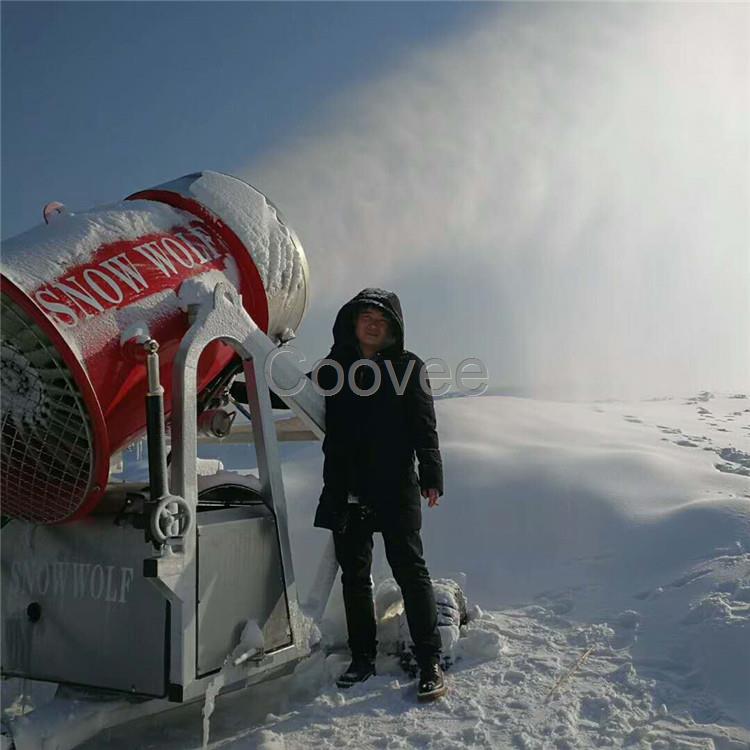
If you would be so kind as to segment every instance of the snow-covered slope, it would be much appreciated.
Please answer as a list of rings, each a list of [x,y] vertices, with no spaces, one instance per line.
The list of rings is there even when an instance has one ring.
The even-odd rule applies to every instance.
[[[503,397],[449,399],[437,404],[447,490],[439,508],[425,513],[424,539],[432,576],[466,572],[469,599],[489,612],[472,627],[501,635],[500,655],[478,666],[457,666],[452,675],[453,695],[442,707],[412,708],[410,688],[392,704],[394,675],[383,676],[380,687],[362,687],[360,701],[377,712],[379,694],[388,715],[380,731],[389,741],[368,740],[373,716],[348,710],[333,735],[331,747],[356,739],[360,746],[401,746],[586,747],[635,741],[665,747],[694,747],[726,746],[714,725],[745,728],[728,731],[742,747],[750,747],[750,399],[707,394],[637,402],[562,403]],[[290,721],[297,731],[289,733],[286,722],[271,726],[292,748],[324,740],[329,727],[320,705],[323,696]],[[296,488],[315,481],[314,466],[292,472],[294,501],[310,502]],[[594,649],[576,673],[544,704],[549,690],[592,644]],[[328,729],[305,730],[306,710]],[[377,571],[388,575],[382,556]],[[296,517],[307,522],[307,508]]]
[[[211,746],[226,748],[464,748],[583,748],[604,746],[650,748],[750,748],[750,397],[706,394],[635,402],[564,403],[498,396],[446,399],[436,403],[445,470],[445,494],[438,509],[425,510],[423,536],[432,577],[448,577],[464,571],[474,616],[458,646],[459,659],[448,675],[450,693],[444,700],[425,706],[415,704],[413,685],[391,657],[381,656],[378,676],[347,692],[336,690],[332,678],[345,666],[343,618],[338,584],[324,621],[324,643],[335,652],[311,656],[292,676],[237,696],[219,698],[211,724]],[[296,571],[304,594],[328,533],[310,527],[321,480],[320,445],[294,446],[285,470]],[[201,744],[200,705],[102,735],[85,747],[188,748]],[[390,575],[379,545],[374,577],[382,579]]]

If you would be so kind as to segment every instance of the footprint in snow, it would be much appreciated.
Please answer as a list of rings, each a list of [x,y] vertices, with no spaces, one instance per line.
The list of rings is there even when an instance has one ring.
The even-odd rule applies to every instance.
[[[716,451],[720,457],[726,461],[736,463],[747,468],[750,468],[750,454],[734,448],[730,446]]]
[[[734,619],[743,613],[750,614],[750,607],[734,602],[733,598],[726,592],[716,592],[703,598],[691,607],[688,613],[682,620],[683,624],[690,625],[708,621],[717,621],[724,622]]]
[[[724,473],[730,473],[742,476],[750,476],[750,454],[734,448],[732,446],[716,450],[717,454],[725,461],[722,463],[718,463],[714,465],[717,470]]]
[[[690,404],[696,404],[699,402],[706,402],[713,398],[714,398],[714,394],[710,392],[706,391],[702,391],[696,396],[687,400],[683,403]]]
[[[721,472],[726,473],[736,474],[742,476],[750,476],[750,469],[735,465],[735,464],[724,463],[724,464],[718,463],[714,465],[717,470]]]
[[[662,425],[657,425],[657,428],[661,430],[663,433],[670,434],[681,434],[682,430],[678,428],[674,428]]]

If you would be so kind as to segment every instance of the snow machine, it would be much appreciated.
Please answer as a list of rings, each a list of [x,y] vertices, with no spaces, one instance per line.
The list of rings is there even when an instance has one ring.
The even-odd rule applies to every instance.
[[[266,197],[239,179],[204,171],[131,196],[120,203],[70,215],[59,204],[44,213],[45,223],[3,244],[2,273],[2,675],[58,684],[55,699],[8,722],[15,748],[69,749],[109,727],[205,697],[208,691],[240,689],[292,669],[310,650],[293,571],[278,439],[323,439],[324,401],[285,349],[308,308],[308,266],[299,240]],[[226,437],[234,418],[224,409],[220,395],[239,370],[245,370],[250,426],[258,463],[257,476],[221,475],[221,480],[198,491],[197,448],[199,433]],[[147,433],[149,485],[113,481],[120,451]],[[293,416],[278,434],[270,397],[270,376]],[[319,609],[324,606],[334,578],[328,573],[325,593],[318,586]],[[171,424],[171,459],[168,464],[165,424]]]

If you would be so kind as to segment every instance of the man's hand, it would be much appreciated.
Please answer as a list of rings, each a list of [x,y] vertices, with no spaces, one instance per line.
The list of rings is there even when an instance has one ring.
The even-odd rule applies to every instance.
[[[439,501],[438,500],[439,496],[437,488],[431,488],[429,489],[422,489],[421,493],[423,497],[428,499],[428,507],[433,507],[439,505]]]

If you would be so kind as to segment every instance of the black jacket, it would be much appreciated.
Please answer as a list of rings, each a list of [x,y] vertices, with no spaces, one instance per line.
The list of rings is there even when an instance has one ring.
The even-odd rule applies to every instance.
[[[362,504],[372,510],[373,529],[419,529],[421,525],[421,489],[435,488],[443,495],[443,475],[432,393],[420,386],[420,374],[424,363],[416,354],[404,349],[404,324],[400,301],[395,293],[377,288],[366,288],[339,309],[333,328],[334,345],[327,357],[343,367],[344,378],[340,392],[326,396],[323,486],[314,522],[314,526],[340,531],[346,524],[348,493],[360,495]],[[380,386],[369,396],[358,395],[349,385],[349,369],[355,361],[362,358],[354,328],[357,309],[363,303],[378,306],[394,322],[395,341],[369,360],[380,373]],[[321,387],[331,390],[336,384],[338,377],[333,365],[323,365],[318,368],[318,382]],[[372,366],[360,366],[356,371],[356,384],[363,390],[371,389],[376,379]],[[399,394],[389,372],[389,363],[398,383],[403,383],[408,370],[405,389]],[[415,455],[418,463],[418,476],[415,470]]]

